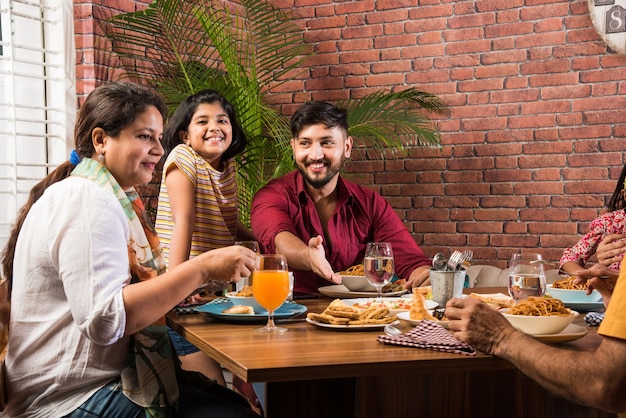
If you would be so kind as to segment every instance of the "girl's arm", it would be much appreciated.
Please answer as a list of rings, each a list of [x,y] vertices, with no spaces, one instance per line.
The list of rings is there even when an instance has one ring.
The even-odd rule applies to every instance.
[[[172,269],[189,259],[193,232],[195,225],[195,187],[183,172],[173,163],[165,178],[166,185],[170,201],[172,216],[174,222],[169,253],[168,269]]]
[[[256,237],[251,230],[240,221],[238,219],[237,224],[237,240],[242,241],[256,241]]]

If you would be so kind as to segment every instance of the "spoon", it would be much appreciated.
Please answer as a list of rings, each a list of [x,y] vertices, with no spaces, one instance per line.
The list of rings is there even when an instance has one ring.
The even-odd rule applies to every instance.
[[[443,270],[447,260],[446,261],[445,255],[441,253],[437,253],[433,258],[432,263],[433,269],[436,270]]]
[[[385,325],[384,330],[385,334],[392,336],[402,334],[402,331],[394,326],[387,324],[389,325]]]

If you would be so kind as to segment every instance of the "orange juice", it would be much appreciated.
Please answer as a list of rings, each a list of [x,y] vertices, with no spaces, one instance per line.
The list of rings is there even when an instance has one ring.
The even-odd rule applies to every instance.
[[[252,275],[252,285],[254,297],[259,304],[269,311],[272,311],[280,307],[286,299],[289,293],[289,280],[288,271],[284,270],[255,270]]]

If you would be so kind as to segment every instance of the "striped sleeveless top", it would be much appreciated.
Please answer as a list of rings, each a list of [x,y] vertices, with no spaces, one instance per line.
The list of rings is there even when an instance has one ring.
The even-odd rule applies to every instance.
[[[238,216],[238,204],[236,174],[236,166],[233,159],[226,161],[223,172],[216,170],[209,164],[192,148],[184,144],[180,144],[169,154],[164,165],[159,197],[156,229],[162,244],[166,264],[169,260],[169,250],[174,225],[170,202],[165,180],[169,168],[173,164],[184,173],[194,185],[196,190],[195,197],[196,219],[191,243],[190,258],[212,249],[233,245],[236,236]]]

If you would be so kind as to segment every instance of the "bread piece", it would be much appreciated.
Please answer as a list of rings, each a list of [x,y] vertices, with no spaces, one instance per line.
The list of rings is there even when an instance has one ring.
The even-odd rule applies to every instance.
[[[316,313],[308,313],[307,318],[313,321],[323,323],[335,325],[347,325],[351,319],[348,318],[341,318],[332,316],[324,313],[320,314]]]
[[[344,303],[339,299],[334,299],[328,306],[323,313],[334,317],[341,318],[346,318],[355,320],[359,319],[360,311],[353,307],[349,306]]]
[[[252,306],[242,305],[233,305],[233,306],[223,311],[224,314],[246,314],[251,315],[255,313],[254,310]]]
[[[416,287],[417,288],[413,288],[413,295],[412,299],[411,308],[409,311],[409,315],[410,319],[415,320],[423,320],[425,319],[434,321],[438,320],[434,316],[429,313],[425,306],[425,299],[420,288]]]
[[[384,318],[388,316],[390,312],[388,308],[372,305],[366,309],[361,312],[358,318],[362,320],[365,319],[380,319]]]
[[[475,293],[471,293],[470,297],[478,299],[488,304],[497,309],[502,308],[508,308],[513,306],[513,299],[509,296],[502,293],[483,294]]]
[[[389,316],[385,317],[376,319],[365,319],[353,320],[349,321],[348,325],[375,325],[388,324],[393,322],[397,320],[397,316]]]

